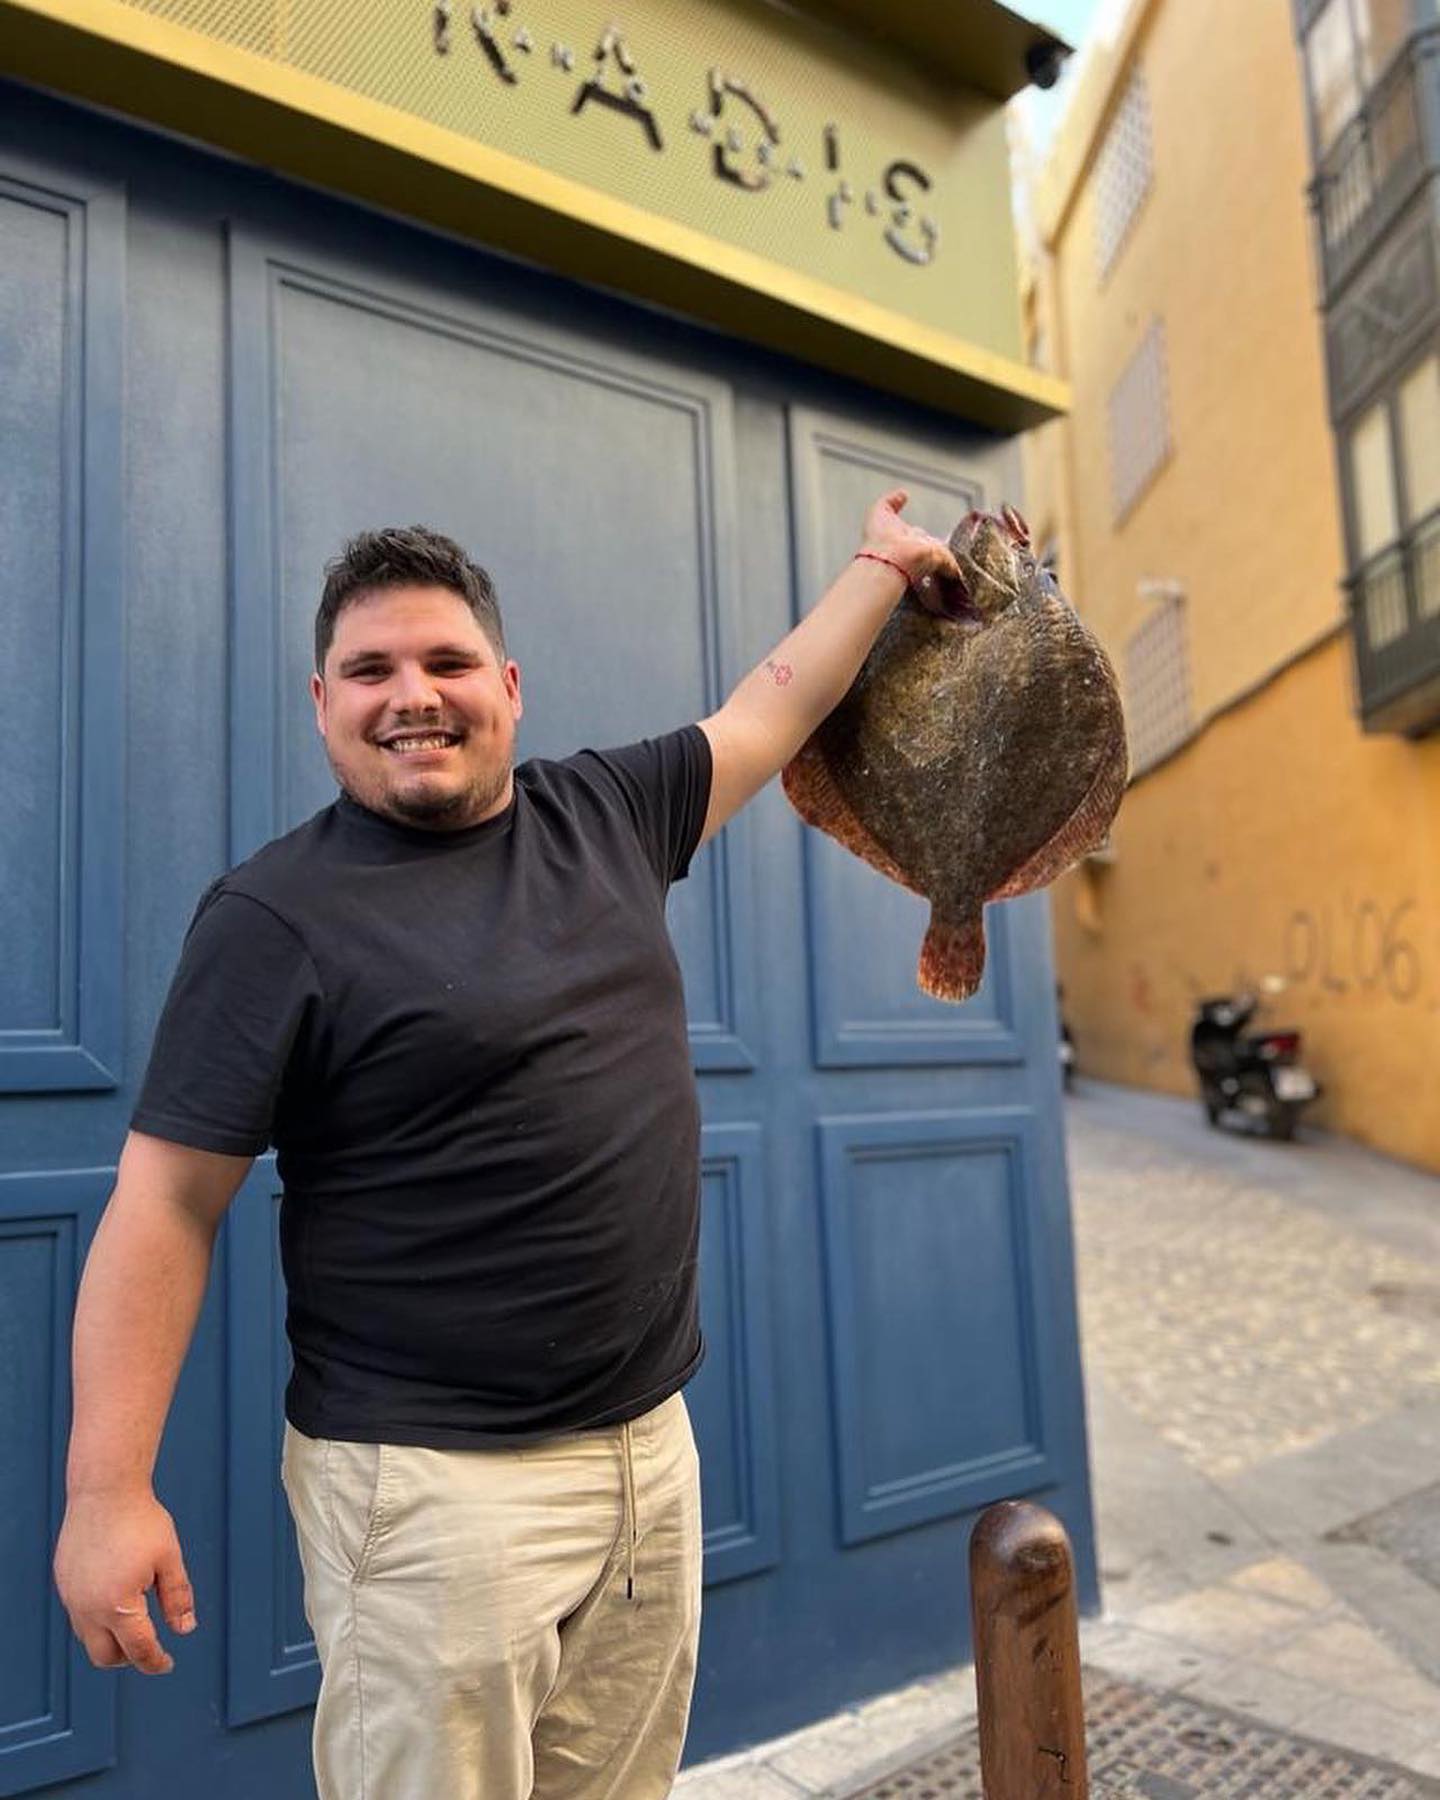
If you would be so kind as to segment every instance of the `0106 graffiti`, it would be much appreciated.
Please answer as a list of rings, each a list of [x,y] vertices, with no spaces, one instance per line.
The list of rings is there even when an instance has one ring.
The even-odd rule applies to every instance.
[[[1369,898],[1357,902],[1347,899],[1339,903],[1326,902],[1312,909],[1298,908],[1290,916],[1285,929],[1285,968],[1291,983],[1312,985],[1331,995],[1383,995],[1403,1006],[1419,999],[1426,986],[1426,964],[1415,934],[1417,902],[1409,898],[1391,906]]]

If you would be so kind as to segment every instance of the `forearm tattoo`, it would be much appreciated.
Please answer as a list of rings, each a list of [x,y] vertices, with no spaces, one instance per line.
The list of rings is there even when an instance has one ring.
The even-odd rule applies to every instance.
[[[781,687],[787,686],[792,680],[794,672],[790,664],[767,657],[763,666],[776,686]]]

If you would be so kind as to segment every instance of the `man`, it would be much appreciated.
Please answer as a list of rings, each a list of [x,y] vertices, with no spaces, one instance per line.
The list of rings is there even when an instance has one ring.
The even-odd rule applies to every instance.
[[[907,584],[939,609],[939,575],[959,576],[946,545],[902,521],[903,489],[869,509],[860,550],[808,617],[699,725],[623,749],[512,767],[522,697],[489,580],[450,540],[420,529],[362,534],[330,568],[317,618],[312,699],[341,798],[213,885],[193,920],[76,1306],[74,1426],[55,1579],[75,1630],[96,1665],[169,1671],[145,1597],[151,1587],[171,1631],[197,1626],[175,1526],[151,1486],[160,1434],[201,1303],[218,1223],[256,1155],[274,1143],[285,1191],[281,1227],[293,1359],[284,1465],[323,1676],[313,1744],[321,1800],[659,1800],[678,1767],[695,1665],[700,1581],[699,1474],[680,1390],[697,1363],[698,1117],[678,967],[664,927],[664,894],[705,840],[786,763],[846,690]]]

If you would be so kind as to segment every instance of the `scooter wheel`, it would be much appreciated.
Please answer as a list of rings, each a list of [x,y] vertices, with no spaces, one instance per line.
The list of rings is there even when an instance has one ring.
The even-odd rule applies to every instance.
[[[1213,1127],[1219,1126],[1223,1109],[1221,1105],[1217,1100],[1207,1097],[1202,1102],[1208,1123]]]
[[[1294,1108],[1281,1102],[1272,1107],[1268,1116],[1268,1133],[1274,1141],[1292,1141],[1295,1135],[1297,1122],[1297,1114]]]

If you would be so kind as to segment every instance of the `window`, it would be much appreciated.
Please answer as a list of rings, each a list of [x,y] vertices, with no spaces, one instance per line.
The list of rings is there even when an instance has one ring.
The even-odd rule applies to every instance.
[[[1377,80],[1385,71],[1412,28],[1411,11],[1413,0],[1353,0],[1359,45],[1362,76],[1367,85]]]
[[[1152,147],[1147,93],[1142,71],[1137,67],[1120,101],[1096,161],[1095,189],[1098,272],[1102,279],[1115,261],[1152,181]]]
[[[1125,516],[1167,458],[1171,449],[1163,323],[1156,319],[1110,393],[1108,417],[1114,515],[1117,523]]]
[[[1363,719],[1368,730],[1431,731],[1440,723],[1433,695],[1440,666],[1435,629],[1440,617],[1440,355],[1432,348],[1395,374],[1385,392],[1342,432],[1340,466],[1347,522],[1350,603]]]
[[[1357,560],[1363,563],[1392,543],[1399,534],[1391,450],[1388,406],[1383,401],[1370,409],[1351,433],[1350,454],[1354,502]]]
[[[1399,416],[1404,475],[1407,521],[1414,534],[1411,557],[1413,586],[1418,615],[1423,619],[1440,615],[1440,359],[1432,354],[1404,379],[1399,390]]]
[[[1399,531],[1391,450],[1389,406],[1381,401],[1363,416],[1351,435],[1349,446],[1357,561],[1363,568],[1357,595],[1370,651],[1379,651],[1404,636],[1408,626],[1403,557],[1394,543]]]
[[[1432,354],[1403,381],[1399,391],[1401,440],[1403,453],[1408,517],[1416,523],[1440,506],[1440,359]]]
[[[1193,728],[1186,637],[1184,595],[1171,590],[1155,603],[1155,609],[1130,637],[1125,654],[1126,717],[1133,773],[1137,775],[1157,763],[1186,740]]]
[[[1412,29],[1411,0],[1331,0],[1319,10],[1305,40],[1305,56],[1318,152],[1323,156],[1361,107],[1367,89],[1384,73]]]
[[[1362,96],[1360,70],[1349,0],[1328,0],[1309,31],[1305,48],[1311,100],[1318,151],[1323,155],[1360,107]]]

